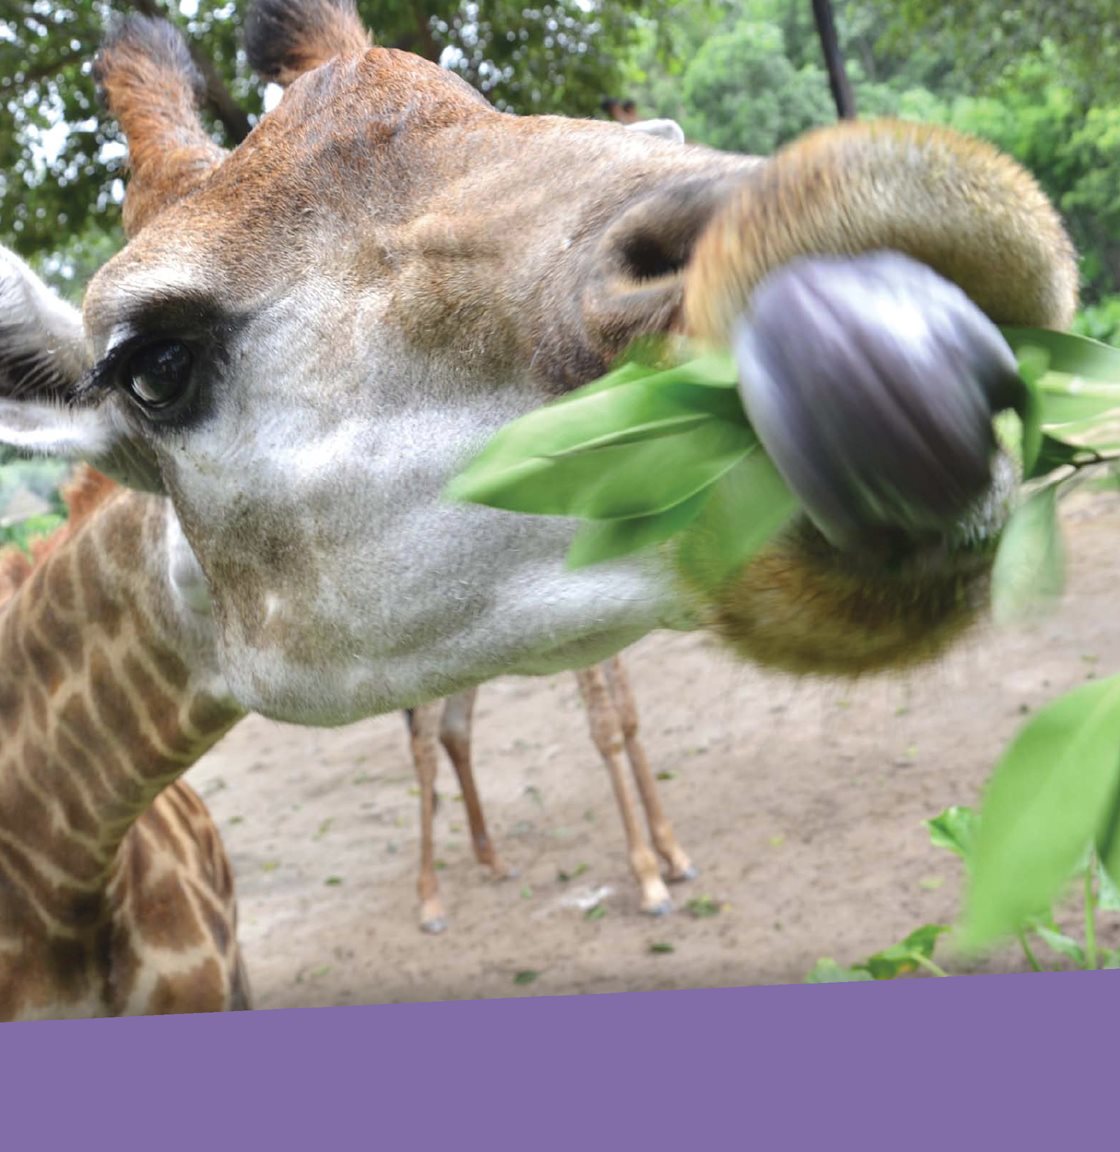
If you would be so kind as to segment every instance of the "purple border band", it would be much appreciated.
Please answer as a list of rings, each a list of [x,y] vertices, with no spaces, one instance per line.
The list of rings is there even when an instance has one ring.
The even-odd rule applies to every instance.
[[[238,1150],[444,1149],[697,1149],[947,1149],[1073,1147],[1114,1133],[1113,1102],[1117,1075],[1115,1010],[1120,975],[1094,973],[914,980],[890,984],[783,987],[262,1012],[225,1016],[0,1025],[0,1145],[15,1152],[61,1148],[69,1140],[97,1150]]]

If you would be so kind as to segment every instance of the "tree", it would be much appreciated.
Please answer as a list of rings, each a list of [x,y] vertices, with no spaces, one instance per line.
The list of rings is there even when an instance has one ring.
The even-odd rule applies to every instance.
[[[833,122],[835,115],[826,75],[820,65],[806,64],[798,69],[786,54],[783,31],[775,24],[746,22],[710,38],[695,55],[683,76],[681,89],[685,110],[683,126],[688,134],[717,148],[764,155],[812,126]]]
[[[971,85],[988,86],[1009,68],[1038,52],[1045,41],[1059,50],[1067,78],[1075,80],[1082,96],[1090,95],[1103,102],[1120,96],[1120,24],[1116,21],[1116,0],[1018,0],[1012,5],[1003,0],[864,0],[854,6],[872,10],[879,32],[878,42],[882,49],[903,55],[933,41],[951,47],[959,74],[968,77]]]

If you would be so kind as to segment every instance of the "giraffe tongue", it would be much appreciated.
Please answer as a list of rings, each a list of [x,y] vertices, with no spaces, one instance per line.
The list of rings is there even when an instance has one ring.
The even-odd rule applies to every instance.
[[[1021,406],[1026,398],[1013,354],[996,327],[959,288],[917,261],[890,251],[849,258],[803,258],[786,265],[760,283],[734,335],[742,401],[761,442],[817,527],[836,547],[855,548],[870,535],[891,528],[911,538],[942,536],[992,483],[993,415],[1004,408]]]

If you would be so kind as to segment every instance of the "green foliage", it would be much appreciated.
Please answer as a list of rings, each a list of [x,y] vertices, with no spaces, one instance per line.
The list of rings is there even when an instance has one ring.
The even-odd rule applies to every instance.
[[[613,559],[681,536],[683,565],[693,578],[719,583],[767,542],[795,508],[792,496],[768,460],[746,420],[736,390],[735,367],[728,356],[713,356],[677,366],[631,361],[591,384],[504,427],[448,487],[449,497],[513,511],[580,518],[588,521],[577,534],[567,560],[573,568]]]
[[[614,559],[676,538],[681,574],[700,586],[717,587],[768,543],[796,510],[796,501],[751,429],[737,391],[739,368],[730,355],[713,354],[672,365],[659,349],[645,361],[633,358],[595,382],[502,428],[447,487],[448,497],[517,512],[585,519],[567,559],[573,568]],[[1018,442],[1025,474],[1034,479],[1068,464],[1102,460],[1104,451],[1120,453],[1112,418],[1120,403],[1120,350],[1083,337],[1037,329],[1003,328],[1003,335],[1016,353],[1028,397]],[[1017,510],[1003,536],[993,572],[993,601],[998,620],[1008,620],[1061,591],[1065,566],[1056,521],[1056,489],[1043,489]]]
[[[49,506],[49,512],[0,528],[0,547],[14,545],[26,551],[32,539],[49,534],[65,519],[66,509],[59,493],[59,488],[69,471],[69,465],[55,460],[10,458],[0,455],[0,515],[16,491],[23,489],[43,499]]]
[[[823,984],[872,981],[873,977],[864,969],[860,967],[843,967],[831,958],[822,958],[814,966],[807,976],[805,982],[812,984]]]
[[[842,10],[858,9],[871,15],[879,29],[875,44],[883,51],[899,57],[922,51],[935,43],[954,58],[953,73],[973,85],[998,83],[1008,68],[1048,47],[1060,52],[1068,75],[1081,88],[1094,92],[1105,104],[1120,95],[1120,34],[1113,0],[1021,0],[1013,6],[1000,0],[873,0],[856,4],[842,3]]]
[[[671,12],[670,0],[598,0],[594,3],[558,0],[532,7],[517,0],[452,0],[398,0],[394,3],[359,3],[359,7],[384,44],[395,42],[436,60],[442,51],[444,62],[501,108],[522,113],[562,113],[575,116],[593,115],[604,96],[616,94],[623,75],[623,63],[638,38],[638,15],[655,20]],[[396,21],[386,22],[391,13],[396,13]]]
[[[938,939],[950,930],[948,925],[927,924],[910,933],[903,941],[871,956],[858,967],[867,971],[875,980],[889,980],[924,969],[935,975],[944,975],[943,970],[933,962],[932,957]]]
[[[966,941],[975,948],[1015,932],[1022,923],[1046,914],[1089,847],[1100,845],[1105,866],[1120,871],[1120,860],[1108,858],[1120,841],[1115,835],[1116,801],[1120,784],[1120,679],[1116,678],[1088,683],[1048,706],[1030,721],[1004,755],[987,786],[972,858],[972,875],[966,917]]]
[[[1064,550],[1057,525],[1057,487],[1049,486],[1031,496],[1012,518],[1002,538],[992,573],[992,611],[996,624],[1004,624],[1020,618],[1039,604],[1057,599],[1063,589],[1065,573]]]
[[[1102,949],[1097,946],[1097,921],[1099,912],[1120,912],[1120,890],[1092,852],[1082,850],[1079,860],[1062,874],[1059,889],[1074,879],[1080,878],[1084,937],[1083,942],[1062,931],[1055,921],[1050,901],[1039,901],[1034,915],[1024,913],[1010,918],[1003,932],[1016,938],[1032,971],[1043,971],[1048,966],[1040,962],[1029,941],[1041,942],[1059,961],[1057,968],[1072,966],[1080,970],[1120,968],[1120,949]],[[874,979],[887,980],[924,972],[941,978],[950,974],[932,958],[938,941],[951,930],[944,924],[926,924],[911,932],[903,941],[847,968],[830,958],[820,959],[806,977],[806,983],[833,983]],[[988,866],[978,860],[978,844],[982,842],[983,819],[968,807],[951,807],[927,822],[932,845],[952,852],[960,858],[973,886],[977,871],[983,874]],[[1008,876],[1015,864],[1006,861]]]
[[[1072,331],[1090,338],[1120,347],[1120,296],[1106,296],[1096,303],[1085,308],[1076,317]]]
[[[972,809],[959,806],[951,806],[936,817],[926,822],[930,835],[931,844],[951,851],[963,861],[967,862],[971,855],[976,833],[976,818]]]
[[[0,548],[12,545],[29,552],[31,541],[49,535],[65,521],[65,517],[53,513],[30,518],[8,527],[0,527]]]
[[[101,0],[11,0],[0,21],[0,100],[6,112],[0,120],[0,235],[25,255],[62,252],[74,236],[86,237],[82,251],[98,250],[93,238],[99,232],[112,237],[119,227],[123,147],[114,122],[104,116],[96,100],[91,72],[92,52],[101,38],[110,7]],[[187,33],[208,78],[209,97],[205,114],[217,137],[226,143],[239,139],[249,127],[250,115],[260,111],[259,88],[245,70],[232,3],[209,0],[190,0],[181,7],[195,14],[188,19],[178,15],[175,20]],[[152,0],[136,0],[115,10],[167,11]]]
[[[682,126],[688,134],[720,149],[764,155],[808,129],[836,119],[824,69],[814,63],[797,67],[787,55],[783,31],[774,24],[740,23],[731,30],[711,37],[698,51],[682,77],[681,92],[685,110]]]

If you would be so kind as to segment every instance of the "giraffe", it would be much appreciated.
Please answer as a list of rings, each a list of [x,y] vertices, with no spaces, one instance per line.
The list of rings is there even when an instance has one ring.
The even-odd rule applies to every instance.
[[[675,883],[694,878],[698,872],[677,840],[662,805],[659,790],[638,734],[638,710],[622,660],[618,656],[575,674],[588,719],[591,737],[606,767],[622,822],[630,867],[638,885],[641,911],[658,917],[672,911],[672,900],[665,882]],[[477,693],[474,689],[411,709],[406,713],[412,757],[420,792],[421,832],[418,884],[421,929],[431,935],[444,931],[448,923],[438,883],[434,843],[435,789],[440,743],[449,757],[459,781],[476,860],[498,880],[513,874],[496,851],[486,824],[472,766],[472,716]],[[653,848],[643,832],[625,770],[624,757],[628,761],[645,815]],[[663,880],[656,856],[668,866]]]
[[[84,466],[66,493],[71,519],[37,547],[34,565],[18,552],[0,558],[0,798],[0,1021],[249,1009],[249,986],[238,942],[233,876],[218,831],[201,799],[179,776],[241,716],[217,669],[205,588],[167,500],[125,490]]]
[[[129,243],[91,280],[80,314],[50,300],[42,284],[16,270],[23,307],[5,319],[0,351],[0,443],[91,461],[130,486],[168,494],[211,589],[221,665],[241,706],[287,721],[329,726],[439,698],[506,674],[536,675],[595,665],[655,629],[708,630],[742,659],[800,674],[851,676],[933,660],[982,614],[996,542],[1016,496],[1015,468],[996,446],[991,417],[1019,393],[1007,352],[958,344],[975,322],[1067,328],[1077,304],[1076,256],[1054,208],[1026,171],[990,146],[935,126],[871,120],[822,128],[769,158],[727,155],[603,121],[503,115],[454,75],[408,54],[375,47],[348,0],[257,0],[248,14],[247,53],[262,78],[293,77],[278,105],[228,154],[210,140],[192,104],[194,72],[184,45],[167,25],[132,17],[108,35],[96,70],[130,150]],[[563,564],[575,525],[446,501],[446,481],[506,422],[600,375],[634,339],[655,333],[726,346],[779,273],[859,285],[868,252],[898,253],[876,292],[852,291],[843,321],[818,313],[789,333],[770,309],[767,332],[827,381],[820,408],[779,405],[761,443],[795,449],[832,430],[838,453],[810,463],[839,517],[799,515],[764,551],[712,588],[690,583],[673,545],[572,572]],[[909,515],[873,499],[852,479],[854,465],[881,490],[922,491]],[[959,438],[937,452],[938,412],[960,412]]]

